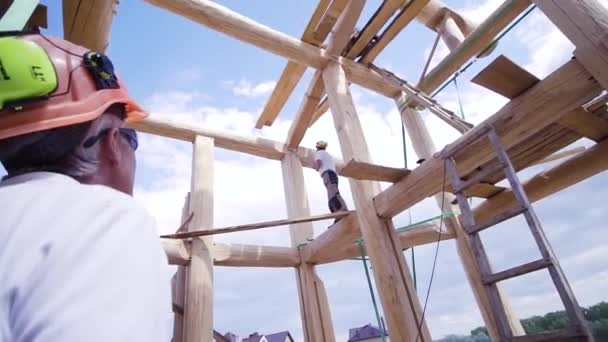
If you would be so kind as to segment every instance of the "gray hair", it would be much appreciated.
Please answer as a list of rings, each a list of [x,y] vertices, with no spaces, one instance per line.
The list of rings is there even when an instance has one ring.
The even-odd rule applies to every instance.
[[[94,121],[27,134],[0,141],[0,160],[8,173],[8,178],[27,173],[42,171],[60,173],[75,178],[80,178],[93,175],[97,170],[99,163],[97,158],[99,145],[95,144],[87,148],[83,147],[83,142],[89,138],[98,135],[102,130],[113,126],[112,122],[123,121],[113,114],[104,114]]]

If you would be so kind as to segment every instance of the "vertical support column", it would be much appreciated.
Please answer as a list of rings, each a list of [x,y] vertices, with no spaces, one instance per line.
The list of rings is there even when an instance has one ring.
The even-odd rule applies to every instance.
[[[581,63],[605,89],[608,89],[608,8],[603,0],[578,0],[574,1],[552,0],[532,0],[538,7],[576,47],[574,55]]]
[[[183,324],[185,296],[186,271],[187,272],[186,266],[178,266],[176,274],[173,277],[172,282],[174,322],[173,327],[173,337],[172,342],[183,342]],[[182,216],[181,220],[182,224],[188,219],[190,210],[189,207],[189,198],[190,194],[188,193],[185,198],[184,205],[182,209]]]
[[[455,216],[444,218],[444,223],[447,229],[456,233],[456,238],[457,250],[466,275],[489,333],[492,340],[500,340],[496,323],[490,302],[482,282],[480,273],[473,255],[473,251],[461,226]],[[431,158],[436,151],[436,148],[428,130],[419,112],[411,108],[401,106],[406,101],[406,96],[403,92],[400,97],[396,99],[404,125],[411,139],[413,147],[419,159],[426,159]],[[520,322],[513,313],[509,302],[501,292],[499,284],[497,285],[513,334],[516,336],[526,334]],[[455,200],[453,195],[445,192],[445,196],[440,193],[435,196],[438,206],[446,211],[456,209],[451,203]]]
[[[191,249],[191,261],[187,271],[184,316],[184,342],[208,342],[213,340],[213,262],[211,254],[213,240],[211,236],[193,238]],[[214,140],[206,137],[196,136],[194,140],[190,204],[190,211],[194,215],[187,230],[213,229],[213,210]]]
[[[380,191],[380,186],[378,182],[349,179],[361,231],[368,255],[371,261],[374,276],[388,326],[390,340],[395,341],[431,341],[430,333],[425,322],[421,322],[422,310],[403,254],[391,220],[383,220],[378,217],[372,200]],[[372,162],[358,116],[356,112],[345,73],[340,65],[332,61],[327,66],[323,72],[323,77],[344,160],[354,159],[365,162]]]
[[[296,268],[296,276],[305,341],[312,342],[335,342],[335,336],[326,292],[322,281],[318,276],[313,265],[303,263]],[[311,215],[306,192],[303,173],[303,166],[295,153],[287,152],[281,163],[288,218],[306,217]],[[297,224],[290,225],[290,234],[292,246],[296,247],[309,241],[313,236],[313,226],[311,221]]]

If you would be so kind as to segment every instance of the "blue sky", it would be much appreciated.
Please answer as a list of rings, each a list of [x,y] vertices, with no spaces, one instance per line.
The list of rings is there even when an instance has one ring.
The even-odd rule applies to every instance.
[[[274,125],[258,131],[253,128],[259,114],[285,64],[285,60],[143,2],[122,0],[115,18],[108,53],[134,96],[155,115],[165,115],[213,128],[284,141],[311,74],[307,72]],[[607,176],[601,175],[537,204],[538,212],[582,304],[589,305],[607,299],[608,268],[605,262],[608,252],[606,247],[608,214],[598,205],[608,194],[605,187]],[[297,341],[302,340],[294,272],[290,269],[238,269],[217,267],[215,271],[215,326],[220,332],[231,331],[245,337],[254,330],[267,333],[290,329]],[[215,169],[215,223],[217,227],[286,217],[280,163],[217,149]],[[503,54],[541,78],[572,57],[573,46],[536,10],[502,40],[497,50],[489,57],[478,62],[459,79],[462,104],[468,120],[476,124],[495,112],[507,101],[503,98],[467,81],[499,54]],[[160,233],[172,232],[178,225],[183,199],[189,188],[191,150],[189,144],[151,136],[143,136],[139,152],[136,197],[157,219]],[[466,333],[482,323],[452,241],[442,242],[427,317],[434,339],[449,333]],[[317,267],[327,289],[338,341],[346,340],[349,328],[373,322],[373,313],[361,264],[351,261]],[[353,93],[374,163],[402,167],[401,129],[394,102],[353,85]],[[296,37],[300,36],[315,6],[315,1],[269,1],[219,1],[224,5],[268,26]],[[377,58],[377,63],[415,83],[434,39],[434,33],[415,21]],[[537,274],[520,283],[510,282],[506,285],[517,312],[523,317],[559,309],[549,281]],[[514,219],[486,237],[496,267],[502,269],[534,258],[532,245],[504,243],[524,239],[523,223]],[[272,245],[290,245],[286,227],[217,237],[216,241]],[[341,155],[330,114],[325,115],[306,135],[302,145],[311,147],[317,139],[329,140],[331,154]],[[479,22],[500,4],[499,0],[445,0],[447,4]],[[313,215],[327,212],[323,185],[315,171],[305,169],[305,180]],[[419,288],[424,294],[428,285],[434,245],[416,248]],[[450,142],[459,134],[432,115],[424,115],[438,148]],[[425,200],[410,210],[414,222],[439,214],[433,201]],[[48,0],[50,35],[61,35],[61,14],[56,2]],[[438,98],[448,108],[457,111],[459,102],[451,84]],[[358,27],[368,20],[381,1],[368,1]],[[343,178],[340,185],[347,202],[353,207],[348,184]],[[447,48],[440,42],[433,65],[447,54]],[[521,173],[523,179],[552,165],[539,166]],[[395,226],[409,223],[407,213],[395,218]],[[408,143],[408,163],[411,167],[417,158]],[[326,229],[327,222],[314,225],[317,235]],[[579,141],[577,145],[590,146],[590,141]]]

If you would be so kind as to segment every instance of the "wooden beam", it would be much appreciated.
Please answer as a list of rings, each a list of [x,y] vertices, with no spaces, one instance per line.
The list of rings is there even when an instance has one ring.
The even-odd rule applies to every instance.
[[[322,260],[330,260],[335,261],[342,260],[342,257],[338,257],[340,248],[349,244],[361,237],[361,233],[358,228],[358,221],[356,212],[353,212],[328,228],[328,229],[313,240],[302,247],[302,259],[308,263],[321,263]]]
[[[166,254],[170,265],[188,265],[190,261],[191,249],[189,241],[185,241],[173,239],[160,238],[160,242],[162,247]]]
[[[538,7],[576,47],[575,56],[598,81],[602,85],[604,89],[608,89],[608,10],[604,1],[592,0],[562,1],[550,0],[533,0]]]
[[[318,276],[314,267],[302,264],[296,270],[296,276],[304,335],[307,341],[335,341],[335,336],[331,314],[323,282]],[[305,216],[310,216],[310,212],[304,180],[303,167],[296,153],[289,152],[281,162],[286,205],[289,219]],[[292,247],[295,249],[311,240],[313,236],[313,227],[311,222],[298,223],[290,224],[290,235]]]
[[[246,267],[297,267],[300,263],[300,257],[297,249],[289,247],[251,245],[215,243],[213,246],[213,257],[214,265],[219,266]]]
[[[472,82],[491,90],[510,99],[515,98],[529,89],[540,81],[538,78],[514,63],[502,55],[497,58],[472,79]],[[597,108],[587,108],[588,110],[582,108],[578,108],[560,118],[559,124],[597,142],[608,136],[608,120],[595,115],[590,112]]]
[[[421,316],[421,307],[406,263],[398,243],[396,234],[390,220],[382,220],[377,216],[372,204],[373,196],[380,192],[380,187],[378,182],[349,179],[351,190],[357,211],[358,222],[370,257],[374,275],[389,331],[392,340],[401,341],[431,341],[429,330]],[[345,72],[339,64],[330,62],[323,72],[323,78],[328,95],[331,109],[343,156],[347,159],[352,159],[370,162],[370,156],[360,123],[351,96]]]
[[[529,6],[530,0],[507,0],[482,23],[454,50],[437,65],[432,69],[418,86],[419,89],[428,94],[436,89],[454,73],[469,59],[479,53],[484,49],[491,44],[495,36],[500,32],[521,13]]]
[[[75,0],[63,0],[63,26],[64,38],[76,44],[84,46],[94,51],[105,52],[109,44],[109,39],[113,17],[117,10],[118,0],[91,0],[87,1]]]
[[[254,230],[272,227],[324,220],[340,218],[348,215],[351,212],[337,212],[326,214],[316,215],[308,217],[303,217],[292,219],[285,219],[233,226],[211,229],[195,230],[191,230],[187,232],[174,234],[162,235],[161,238],[178,239],[183,239],[204,236],[232,233],[243,231]]]
[[[173,325],[173,342],[183,342],[184,330],[184,312],[187,270],[185,266],[189,265],[191,258],[191,241],[185,242],[177,240],[173,240],[173,243],[177,242],[183,244],[186,250],[182,252],[180,256],[186,258],[185,263],[180,263],[175,274],[172,279],[172,285],[174,294],[173,305],[174,318]],[[185,197],[183,206],[182,207],[181,222],[182,222],[179,229],[188,229],[188,225],[193,217],[190,211],[190,192]],[[161,244],[166,243],[171,241],[165,239],[161,239]],[[171,258],[169,258],[170,263],[171,265]]]
[[[554,161],[565,158],[570,158],[586,150],[587,149],[583,146],[579,146],[574,148],[558,152],[555,153],[551,155],[533,163],[533,165],[538,165]]]
[[[464,33],[460,29],[456,23],[456,22],[449,13],[446,13],[436,29],[440,37],[446,45],[450,51],[454,50],[464,41],[465,37]]]
[[[509,148],[540,131],[545,127],[554,122],[569,111],[579,107],[599,94],[600,88],[598,84],[575,59],[567,63],[523,94],[509,102],[495,114],[454,142],[454,144],[459,144],[476,134],[487,124],[494,126],[506,147]],[[374,198],[375,204],[378,213],[381,217],[389,218],[410,207],[414,204],[427,197],[441,191],[442,186],[443,162],[439,157],[434,157],[427,160],[399,182],[393,185]],[[484,140],[472,144],[465,155],[457,156],[460,174],[467,174],[493,157],[492,149],[488,141]]]
[[[270,126],[274,121],[280,112],[299,81],[306,70],[306,66],[289,61],[283,71],[269,99],[256,123],[256,128],[260,129],[264,125]],[[318,40],[315,38],[314,31],[326,10],[331,0],[320,0],[302,36],[302,41],[318,47],[324,41],[326,37],[318,37],[323,39]]]
[[[604,140],[569,159],[547,170],[541,172],[523,183],[523,186],[530,201],[534,202],[578,183],[586,179],[602,172],[608,169],[608,158],[606,158],[608,151],[608,140]],[[484,222],[490,218],[515,207],[517,203],[510,189],[501,193],[483,202],[474,209],[475,220],[478,222]]]
[[[377,165],[355,160],[351,160],[339,169],[339,174],[345,177],[362,180],[370,180],[387,182],[396,183],[412,171],[407,169],[390,167]]]
[[[325,91],[321,75],[322,70],[317,70],[314,75],[308,88],[303,98],[299,109],[295,116],[289,131],[287,141],[288,147],[293,148],[297,147],[303,138],[316,108],[319,103],[324,92]],[[357,21],[363,9],[365,2],[364,0],[350,0],[332,32],[332,36],[325,53],[332,55],[339,55],[349,42]]]
[[[145,0],[148,2],[228,35],[234,38],[254,45],[258,47],[301,64],[318,69],[323,69],[332,58],[325,50],[303,42],[298,39],[260,24],[225,7],[208,0]],[[338,58],[338,62],[343,66],[350,81],[380,94],[394,98],[401,91],[401,85],[389,78],[384,77],[364,66],[351,60],[343,58]]]
[[[184,315],[184,342],[190,342],[211,341],[213,334],[213,284],[212,237],[207,237],[193,239],[191,243],[191,261],[187,270]],[[213,165],[214,156],[213,151],[214,143],[213,139],[198,136],[194,139],[193,152],[191,191],[189,203],[190,212],[194,214],[192,221],[188,228],[209,229],[213,226],[213,176],[214,172]]]
[[[397,35],[406,26],[412,21],[429,2],[429,0],[411,0],[408,4],[390,24],[381,35],[378,40],[362,58],[362,63],[368,63],[373,61],[379,54]]]
[[[348,5],[349,0],[332,0],[331,4],[330,4],[317,26],[313,32],[313,37],[317,40],[322,42],[328,35],[332,30],[337,23],[339,16]]]

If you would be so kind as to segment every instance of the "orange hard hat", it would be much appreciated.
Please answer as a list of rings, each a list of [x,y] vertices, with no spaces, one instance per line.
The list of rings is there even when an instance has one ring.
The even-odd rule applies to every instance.
[[[105,112],[108,107],[115,104],[125,104],[126,121],[134,121],[142,119],[148,115],[129,96],[124,84],[114,72],[113,65],[105,55],[90,51],[85,48],[61,39],[46,37],[39,34],[24,35],[0,38],[0,76],[5,82],[0,79],[0,140],[25,134],[94,120]]]

